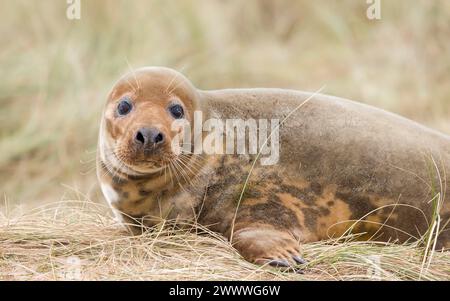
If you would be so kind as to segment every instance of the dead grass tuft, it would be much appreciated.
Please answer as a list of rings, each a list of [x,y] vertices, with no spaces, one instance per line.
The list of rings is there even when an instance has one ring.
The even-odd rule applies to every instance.
[[[140,236],[132,236],[108,214],[106,208],[94,203],[79,201],[67,201],[41,207],[24,214],[18,211],[12,212],[3,212],[0,216],[0,279],[5,280],[33,279],[38,280],[76,279],[89,280],[233,280],[237,279],[250,280],[444,280],[450,280],[450,257],[448,252],[434,252],[430,266],[426,269],[422,269],[423,249],[415,244],[400,245],[374,242],[358,242],[347,237],[344,242],[330,241],[307,244],[303,246],[303,256],[309,261],[304,274],[297,274],[254,265],[243,260],[224,238],[197,225],[190,226],[188,230],[181,230],[169,221],[159,225]]]

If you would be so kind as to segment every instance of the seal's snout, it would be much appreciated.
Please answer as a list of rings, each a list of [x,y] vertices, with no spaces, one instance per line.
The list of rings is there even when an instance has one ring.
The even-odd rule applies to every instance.
[[[139,150],[146,150],[155,148],[163,144],[163,143],[165,139],[164,135],[161,131],[156,128],[151,128],[146,127],[139,129],[136,133],[134,141]]]

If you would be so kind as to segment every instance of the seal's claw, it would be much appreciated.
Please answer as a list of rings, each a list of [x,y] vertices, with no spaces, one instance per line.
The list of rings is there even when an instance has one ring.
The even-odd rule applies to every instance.
[[[268,265],[269,265],[276,268],[281,268],[285,271],[290,271],[299,274],[304,274],[304,269],[302,268],[297,267],[295,264],[291,264],[288,260],[284,259],[273,259],[268,261],[267,260]],[[298,262],[297,259],[296,262]]]
[[[281,267],[290,268],[291,266],[287,260],[281,259],[273,259],[268,262],[269,265],[275,267],[279,268]]]
[[[296,255],[292,256],[292,257],[297,264],[303,265],[307,264],[307,261],[300,257]]]

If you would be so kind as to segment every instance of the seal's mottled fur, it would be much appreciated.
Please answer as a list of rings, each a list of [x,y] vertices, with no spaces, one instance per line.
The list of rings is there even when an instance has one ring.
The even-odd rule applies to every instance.
[[[174,135],[170,133],[171,116],[166,112],[166,105],[174,98],[182,102],[190,122],[194,110],[201,110],[205,118],[278,119],[282,120],[309,97],[310,93],[277,89],[237,89],[210,91],[197,90],[181,73],[165,68],[143,68],[126,75],[116,83],[107,101],[100,132],[98,162],[98,174],[105,196],[118,216],[138,230],[140,225],[150,226],[165,218],[196,221],[232,239],[234,245],[247,260],[263,264],[267,262],[277,265],[295,264],[302,261],[300,257],[300,243],[320,240],[341,235],[350,228],[353,233],[363,233],[362,238],[368,239],[405,241],[423,237],[432,221],[433,207],[438,200],[443,227],[450,218],[450,207],[447,200],[450,195],[450,147],[450,137],[394,114],[349,100],[323,95],[315,95],[280,126],[280,162],[272,166],[262,166],[258,163],[251,169],[255,155],[217,155],[185,156],[176,170],[168,170],[167,163],[177,158],[171,152],[169,144]],[[141,161],[128,142],[135,129],[142,124],[157,125],[169,138],[163,151],[148,160]],[[135,111],[125,118],[118,119],[114,114],[117,103],[126,94],[136,103]],[[441,229],[437,247],[449,247],[450,237],[448,229]],[[112,158],[108,150],[119,151]],[[251,176],[245,188],[246,178],[251,170]]]

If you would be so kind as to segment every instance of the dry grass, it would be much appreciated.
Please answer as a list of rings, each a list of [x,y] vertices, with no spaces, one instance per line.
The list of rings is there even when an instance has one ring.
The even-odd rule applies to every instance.
[[[450,134],[450,42],[450,1],[407,0],[383,1],[382,20],[373,22],[365,17],[366,1],[290,0],[160,0],[112,1],[106,0],[82,1],[81,21],[68,21],[65,15],[65,1],[0,0],[0,34],[4,42],[0,48],[0,191],[11,208],[19,205],[26,208],[73,199],[88,199],[97,204],[104,204],[95,179],[94,162],[99,118],[106,94],[114,81],[131,66],[162,65],[181,70],[199,87],[205,89],[232,87],[282,87],[313,91],[326,84],[326,93],[358,100],[393,111]],[[305,256],[312,261],[305,276],[263,271],[245,262],[223,241],[207,235],[196,235],[178,231],[149,232],[145,237],[127,237],[104,210],[80,210],[75,206],[64,205],[58,210],[34,211],[19,218],[2,217],[0,233],[0,274],[2,278],[51,279],[61,276],[67,256],[77,255],[83,260],[83,275],[89,279],[107,278],[112,279],[251,279],[356,279],[365,277],[370,255],[382,255],[383,279],[419,279],[422,250],[413,247],[350,242],[342,245],[314,244],[305,246]],[[449,255],[435,253],[428,273],[422,279],[447,279],[449,274]]]
[[[68,201],[39,208],[25,214],[15,212],[3,213],[0,217],[0,279],[7,280],[29,279],[42,280],[74,279],[93,280],[237,280],[438,280],[450,280],[450,256],[444,252],[434,252],[431,267],[423,268],[423,249],[413,244],[403,245],[369,242],[359,242],[346,238],[343,242],[331,241],[307,244],[302,247],[303,255],[309,262],[302,274],[280,271],[266,267],[255,266],[242,259],[225,239],[198,226],[188,226],[186,230],[181,230],[169,222],[156,226],[141,236],[130,236],[126,230],[112,219],[100,205],[83,201]]]

